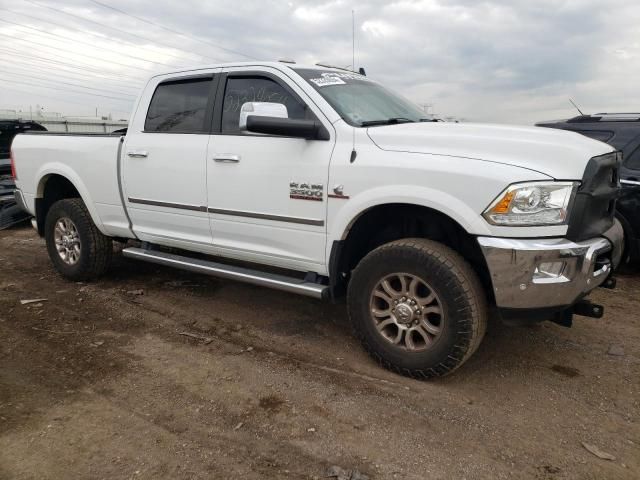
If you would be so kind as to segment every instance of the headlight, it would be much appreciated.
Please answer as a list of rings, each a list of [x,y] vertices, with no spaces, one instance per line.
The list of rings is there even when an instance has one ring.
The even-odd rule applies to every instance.
[[[521,226],[562,225],[567,223],[571,203],[578,186],[579,182],[532,182],[511,185],[503,192],[496,199],[483,214],[484,218],[491,224],[503,226]]]

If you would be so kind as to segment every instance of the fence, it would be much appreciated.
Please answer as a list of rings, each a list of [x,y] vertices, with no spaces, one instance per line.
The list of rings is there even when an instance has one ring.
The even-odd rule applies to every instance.
[[[36,119],[36,121],[45,127],[48,131],[55,132],[96,133],[110,133],[116,130],[128,127],[126,122],[112,122],[108,121],[100,122],[81,121],[71,120],[60,120]]]
[[[50,131],[55,132],[86,133],[109,133],[127,127],[127,120],[113,120],[105,118],[95,117],[88,118],[68,116],[67,118],[59,114],[43,115],[31,115],[13,110],[0,110],[0,120],[32,120],[42,125]]]

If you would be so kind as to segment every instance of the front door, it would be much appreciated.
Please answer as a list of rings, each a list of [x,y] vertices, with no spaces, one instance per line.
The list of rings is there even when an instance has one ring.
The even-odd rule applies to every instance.
[[[274,69],[268,72],[252,72],[247,68],[233,68],[224,73],[218,87],[218,101],[214,115],[214,131],[207,149],[207,183],[209,195],[209,210],[214,244],[223,255],[292,269],[322,272],[325,264],[327,183],[329,164],[335,140],[334,130],[318,109],[306,101],[304,92]],[[265,102],[280,103],[286,106],[289,119],[319,119],[330,132],[331,140],[313,140],[256,134],[239,130],[240,110],[245,102]]]
[[[130,127],[123,150],[123,183],[126,204],[136,235],[142,240],[185,248],[210,249],[212,240],[207,210],[206,159],[215,89],[216,75],[212,72],[202,75],[158,80],[157,87],[148,89],[146,95],[153,97],[141,100],[140,105],[150,105],[146,115],[137,115],[146,119]]]

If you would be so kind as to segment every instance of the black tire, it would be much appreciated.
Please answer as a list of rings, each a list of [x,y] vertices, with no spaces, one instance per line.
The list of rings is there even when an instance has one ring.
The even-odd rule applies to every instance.
[[[113,253],[113,247],[111,238],[104,235],[95,226],[87,209],[82,200],[78,198],[60,200],[53,204],[47,214],[45,221],[45,237],[49,256],[56,270],[65,278],[76,281],[90,280],[101,275],[108,269]],[[55,233],[56,225],[62,219],[70,219],[75,227],[80,244],[80,249],[77,261],[73,264],[66,263],[59,253],[55,241]]]
[[[623,252],[620,261],[620,263],[614,273],[631,273],[635,272],[640,264],[640,253],[637,248],[634,248],[634,244],[638,243],[632,227],[628,220],[621,214],[617,212],[616,218],[620,223],[623,229]]]
[[[403,239],[386,244],[370,252],[358,265],[352,274],[347,297],[349,316],[356,335],[368,353],[381,365],[395,372],[418,379],[425,379],[447,375],[463,364],[477,349],[486,331],[488,310],[485,292],[474,270],[458,253],[439,243],[424,239]],[[380,287],[382,279],[391,278],[401,271],[405,279],[417,278],[428,285],[427,292],[433,292],[443,314],[437,316],[439,323],[439,333],[419,351],[409,350],[406,344],[396,345],[378,330],[380,325],[371,312],[373,302],[379,301],[372,296],[375,289]],[[395,320],[389,326],[397,329],[399,338],[412,335],[399,333],[401,329]],[[384,300],[391,310],[395,306]],[[416,316],[416,326],[422,321]]]

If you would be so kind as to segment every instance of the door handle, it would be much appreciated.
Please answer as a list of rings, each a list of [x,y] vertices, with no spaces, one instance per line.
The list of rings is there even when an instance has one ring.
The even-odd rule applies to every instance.
[[[132,150],[127,152],[127,155],[132,158],[145,158],[149,155],[147,151],[139,150]]]
[[[238,163],[240,160],[240,155],[230,154],[216,154],[212,157],[215,162],[224,163]]]

